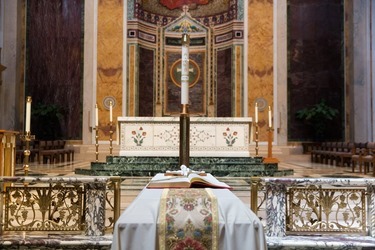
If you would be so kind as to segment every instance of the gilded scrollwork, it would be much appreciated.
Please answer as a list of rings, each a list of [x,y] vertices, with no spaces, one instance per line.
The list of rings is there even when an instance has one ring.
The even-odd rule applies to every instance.
[[[361,188],[346,189],[344,188],[323,188],[319,186],[312,186],[305,188],[289,188],[289,206],[287,210],[287,230],[291,232],[335,232],[362,233],[366,233],[365,189]]]
[[[41,231],[45,230],[52,231],[56,230],[69,231],[76,231],[81,230],[82,222],[82,187],[66,187],[62,188],[60,184],[52,186],[46,187],[7,187],[6,192],[5,220],[4,227],[5,230],[20,231]]]

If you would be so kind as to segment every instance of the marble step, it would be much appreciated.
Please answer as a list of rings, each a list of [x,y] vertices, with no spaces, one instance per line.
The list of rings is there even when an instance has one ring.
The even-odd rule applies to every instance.
[[[118,169],[117,171],[111,170],[105,171],[107,170],[78,169],[74,170],[76,174],[86,175],[103,176],[153,176],[157,174],[165,171],[159,169],[151,170],[138,170],[140,169],[126,170]],[[235,177],[258,176],[272,176],[277,177],[293,175],[293,169],[289,170],[280,170],[260,171],[252,170],[237,172],[225,170],[221,171],[205,171],[210,173],[215,176],[230,176]]]
[[[153,176],[158,173],[166,172],[168,170],[179,170],[179,157],[153,156],[107,156],[105,161],[101,162],[91,162],[90,169],[81,169],[77,168],[75,171],[76,174],[90,175],[123,176]],[[235,177],[258,176],[284,176],[293,174],[293,170],[279,170],[277,163],[263,163],[263,157],[189,157],[189,169],[204,171],[212,174],[218,177],[228,176]]]
[[[75,157],[77,160],[84,159],[91,159],[94,161],[96,158],[96,148],[95,144],[74,144],[69,146],[74,147],[75,153]],[[278,157],[286,157],[291,154],[302,154],[302,146],[298,144],[296,145],[281,146],[275,145],[272,148],[272,152],[273,156]],[[109,143],[103,141],[98,148],[98,153],[99,161],[105,161],[106,157],[110,154]],[[268,148],[267,144],[263,143],[259,145],[258,154],[260,156],[266,157],[268,154]],[[113,143],[112,155],[117,156],[119,155],[120,147],[117,143]],[[250,155],[255,156],[256,154],[255,148],[255,144],[250,149]]]

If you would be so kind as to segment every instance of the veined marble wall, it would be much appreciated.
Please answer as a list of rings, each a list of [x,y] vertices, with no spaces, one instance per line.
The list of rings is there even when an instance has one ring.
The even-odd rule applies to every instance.
[[[274,13],[272,0],[248,0],[248,49],[248,53],[247,57],[248,65],[248,77],[247,81],[248,85],[248,98],[249,116],[254,118],[255,107],[255,103],[258,102],[259,112],[259,141],[267,141],[268,115],[268,106],[273,107],[274,95],[273,89],[274,69],[273,52],[274,54],[273,17]]]
[[[124,73],[123,64],[123,49],[124,29],[123,25],[124,7],[124,2],[117,0],[104,0],[102,1],[98,1],[97,32],[97,83],[96,96],[99,112],[99,138],[103,139],[109,136],[110,129],[109,126],[109,102],[112,101],[113,105],[113,117],[122,116],[123,77]]]

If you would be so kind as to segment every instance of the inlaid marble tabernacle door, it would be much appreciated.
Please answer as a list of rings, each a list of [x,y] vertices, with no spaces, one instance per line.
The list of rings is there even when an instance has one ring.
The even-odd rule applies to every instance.
[[[252,118],[248,117],[244,118],[224,118],[190,117],[190,156],[205,156],[209,157],[222,156],[224,152],[226,157],[250,157],[250,144],[252,140],[252,135],[251,131],[252,123]],[[118,141],[120,145],[120,156],[178,156],[179,152],[179,117],[118,117]]]

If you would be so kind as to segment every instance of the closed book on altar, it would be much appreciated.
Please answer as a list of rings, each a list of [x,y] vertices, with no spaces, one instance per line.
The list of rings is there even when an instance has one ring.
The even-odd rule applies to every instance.
[[[213,176],[211,174],[201,175],[195,173],[191,173],[187,176],[174,176],[166,175],[161,173],[154,176],[148,184],[146,188],[207,188],[205,187],[212,188],[220,188],[233,189],[229,185],[225,183],[218,180]]]

